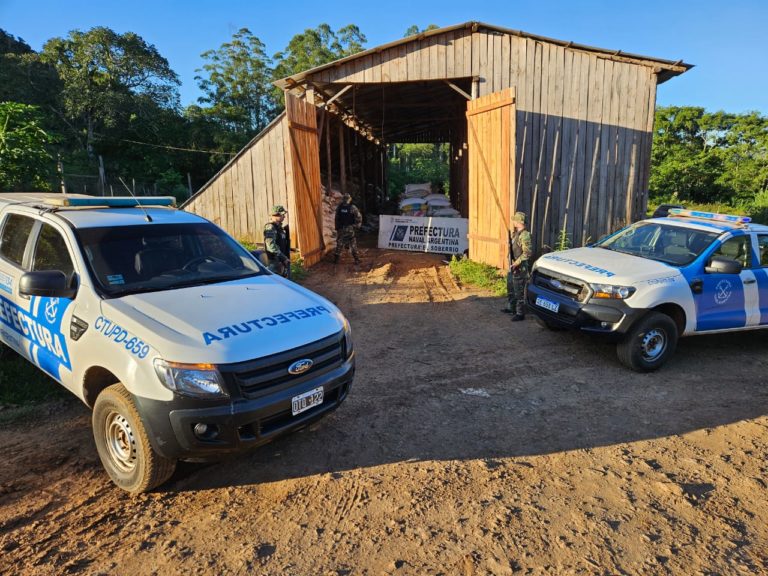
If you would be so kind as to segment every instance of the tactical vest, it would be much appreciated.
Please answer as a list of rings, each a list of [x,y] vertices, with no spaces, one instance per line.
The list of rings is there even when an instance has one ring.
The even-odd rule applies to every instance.
[[[518,259],[523,253],[522,247],[520,243],[520,239],[521,233],[517,231],[515,231],[512,236],[512,247],[513,261]]]
[[[288,241],[286,231],[282,225],[273,222],[269,222],[266,227],[266,230],[272,229],[274,236],[273,236],[277,246],[284,255],[288,254],[290,250],[288,245]],[[274,257],[276,255],[266,250],[270,257]]]
[[[355,217],[353,213],[351,204],[341,204],[337,209],[337,227],[340,228],[348,226],[353,226],[355,223]]]

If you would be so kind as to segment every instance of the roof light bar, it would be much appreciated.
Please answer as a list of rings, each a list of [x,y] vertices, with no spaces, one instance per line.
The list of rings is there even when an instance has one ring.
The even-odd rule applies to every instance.
[[[175,198],[170,196],[136,197],[82,197],[84,196],[71,197],[63,195],[59,197],[53,197],[46,198],[45,203],[53,206],[70,207],[135,207],[140,205],[144,207],[169,206],[175,206],[176,202]]]
[[[751,217],[716,213],[691,210],[674,208],[669,210],[669,214],[673,216],[695,218],[740,224],[745,224],[751,222]]]

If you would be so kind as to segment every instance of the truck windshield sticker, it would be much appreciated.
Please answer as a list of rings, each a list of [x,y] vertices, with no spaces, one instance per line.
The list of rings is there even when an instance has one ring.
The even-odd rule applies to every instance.
[[[100,315],[94,323],[94,328],[100,333],[109,339],[114,343],[124,348],[130,353],[142,359],[148,355],[149,351],[149,346],[143,341],[112,321]]]
[[[110,285],[124,285],[125,283],[124,278],[122,274],[116,274],[114,275],[109,275],[107,276],[107,280]]]
[[[330,314],[330,310],[323,306],[315,306],[281,313],[256,319],[248,320],[244,322],[225,326],[214,331],[217,333],[209,332],[203,332],[203,338],[206,345],[243,334],[249,333],[255,329],[260,330],[291,322],[322,315],[323,314]]]
[[[61,322],[65,312],[72,300],[68,299],[33,297],[30,302],[31,312],[24,310],[4,297],[0,295],[0,322],[29,342],[29,355],[39,367],[56,379],[60,379],[59,369],[62,365],[68,370],[72,370],[65,340],[61,333]]]
[[[12,295],[13,277],[3,272],[0,272],[0,289]]]
[[[607,277],[611,277],[615,276],[615,273],[606,270],[595,266],[566,257],[552,253],[542,256],[542,259],[551,260],[578,267],[588,270]]]

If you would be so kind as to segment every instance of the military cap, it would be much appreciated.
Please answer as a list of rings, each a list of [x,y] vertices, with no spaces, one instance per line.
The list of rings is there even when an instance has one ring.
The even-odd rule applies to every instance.
[[[271,215],[278,215],[287,214],[287,210],[281,205],[276,205],[272,207]]]
[[[526,216],[525,212],[517,211],[512,218],[513,223],[514,222],[520,222],[524,224],[526,221]]]
[[[345,193],[342,197],[342,202],[347,203],[351,202],[352,201],[352,197],[349,193]]]

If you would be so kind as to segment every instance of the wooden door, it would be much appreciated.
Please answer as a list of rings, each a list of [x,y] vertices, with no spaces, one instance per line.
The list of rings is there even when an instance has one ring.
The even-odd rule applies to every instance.
[[[317,107],[286,93],[286,112],[288,123],[289,140],[288,147],[291,161],[293,186],[293,214],[291,220],[291,233],[296,235],[296,244],[306,266],[311,266],[321,259],[325,247],[322,232],[322,208],[318,134],[316,118]]]
[[[504,270],[508,270],[508,236],[510,228],[510,216],[515,206],[514,192],[515,164],[515,95],[513,87],[500,91],[467,102],[469,179],[468,190],[468,223],[469,255],[472,260],[485,263]]]

